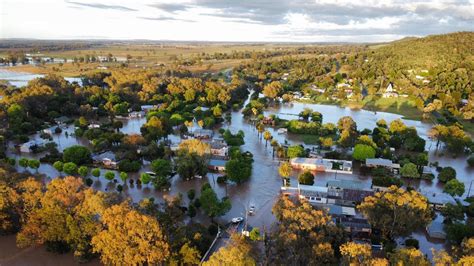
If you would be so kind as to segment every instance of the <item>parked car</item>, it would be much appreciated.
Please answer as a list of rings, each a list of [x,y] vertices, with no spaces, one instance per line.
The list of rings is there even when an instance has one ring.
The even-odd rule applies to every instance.
[[[231,222],[235,224],[238,223],[242,222],[244,219],[243,217],[234,217],[236,218],[232,218]]]

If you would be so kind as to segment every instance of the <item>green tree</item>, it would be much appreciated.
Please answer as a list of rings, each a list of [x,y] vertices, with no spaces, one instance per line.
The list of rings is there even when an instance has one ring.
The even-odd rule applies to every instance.
[[[444,192],[454,197],[455,196],[461,196],[463,195],[465,191],[465,187],[464,183],[459,181],[456,179],[451,179],[446,183],[444,188]]]
[[[71,175],[75,175],[77,172],[77,165],[75,163],[71,162],[66,162],[68,163],[64,163],[63,170],[66,174]]]
[[[412,163],[407,163],[400,169],[400,173],[402,177],[413,178],[419,178],[420,176],[420,174],[416,165]]]
[[[456,170],[453,168],[449,166],[443,168],[438,175],[438,179],[439,181],[444,183],[448,182],[448,181],[456,178]]]
[[[152,161],[151,166],[152,171],[156,173],[158,177],[159,176],[168,177],[172,172],[172,166],[169,160],[159,159]]]
[[[65,149],[63,153],[63,160],[65,163],[69,162],[73,162],[77,165],[82,165],[92,163],[91,154],[88,148],[83,146],[78,145],[74,145]]]
[[[305,155],[305,152],[303,147],[299,145],[295,145],[288,147],[287,153],[287,157],[289,158],[302,157]]]
[[[307,171],[306,171],[299,175],[298,180],[299,183],[305,185],[313,185],[314,183],[314,176],[311,172]]]
[[[109,171],[105,173],[105,178],[110,181],[112,181],[115,177],[115,172]]]
[[[140,181],[144,184],[146,184],[150,183],[151,179],[151,176],[150,175],[146,173],[142,173],[140,176]]]
[[[78,168],[78,174],[83,177],[86,177],[87,176],[89,172],[89,168],[86,166],[82,166]]]
[[[230,180],[239,184],[243,182],[248,180],[251,176],[252,170],[252,160],[244,158],[244,156],[242,155],[238,155],[237,158],[233,158],[226,163],[225,165],[225,169],[227,176]]]
[[[31,159],[29,160],[28,161],[28,167],[36,170],[37,172],[37,170],[40,166],[40,161],[35,159]]]
[[[120,172],[119,176],[123,183],[125,184],[127,179],[128,179],[128,174],[125,172]]]
[[[19,161],[19,165],[24,168],[28,167],[28,159],[26,158],[20,158]]]
[[[200,202],[202,210],[210,217],[212,218],[224,215],[226,213],[231,209],[231,203],[228,198],[224,198],[220,200],[218,199],[216,194],[212,188],[209,184],[204,184],[201,190]]]
[[[353,156],[354,159],[360,161],[364,161],[368,158],[375,158],[375,156],[376,152],[374,148],[368,145],[362,144],[357,144],[354,149]]]
[[[100,174],[100,169],[98,168],[94,168],[91,172],[91,173],[94,177],[99,178],[101,173]]]
[[[57,161],[53,163],[53,167],[61,174],[61,173],[63,170],[63,166],[64,166],[63,162],[59,161]]]

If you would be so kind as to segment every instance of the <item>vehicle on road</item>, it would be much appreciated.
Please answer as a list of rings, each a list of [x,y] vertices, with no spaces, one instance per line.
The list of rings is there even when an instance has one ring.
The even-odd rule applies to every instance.
[[[255,209],[256,209],[255,205],[251,204],[249,208],[248,213],[250,215],[254,215],[255,213]]]
[[[236,217],[232,218],[231,222],[235,224],[238,223],[242,222],[244,219],[243,217]]]

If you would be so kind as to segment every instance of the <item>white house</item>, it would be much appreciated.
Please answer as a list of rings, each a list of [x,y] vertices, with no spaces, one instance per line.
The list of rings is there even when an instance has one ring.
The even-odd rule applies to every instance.
[[[333,172],[352,174],[352,161],[337,160],[318,158],[307,158],[297,157],[290,160],[290,165],[295,169],[307,170],[312,171]]]
[[[398,94],[393,87],[392,83],[390,82],[382,96],[384,98],[393,98],[398,97]]]
[[[227,157],[228,155],[228,147],[226,144],[215,141],[213,141],[209,143],[210,145],[210,151],[211,155],[222,157]]]

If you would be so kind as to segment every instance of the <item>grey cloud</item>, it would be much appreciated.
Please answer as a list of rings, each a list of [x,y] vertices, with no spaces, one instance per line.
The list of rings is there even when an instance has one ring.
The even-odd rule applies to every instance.
[[[190,22],[194,22],[196,21],[186,19],[182,19],[169,16],[162,16],[158,17],[137,17],[137,18],[146,20],[157,21],[177,21]]]
[[[181,4],[163,3],[154,3],[156,4],[151,4],[148,6],[153,7],[170,13],[174,13],[174,12],[187,10],[190,7],[187,5]]]
[[[134,11],[138,11],[138,10],[123,6],[119,5],[109,5],[98,3],[86,3],[70,1],[66,1],[66,3],[72,4],[71,8],[77,7],[77,6],[81,7],[85,7],[101,9],[117,10],[122,11],[128,11],[126,12]]]

